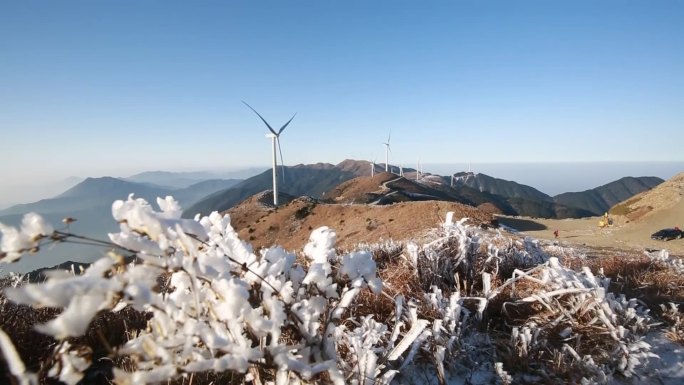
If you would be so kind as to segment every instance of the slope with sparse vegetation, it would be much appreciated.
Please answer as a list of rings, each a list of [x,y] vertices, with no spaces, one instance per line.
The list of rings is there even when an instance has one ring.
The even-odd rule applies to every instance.
[[[215,213],[198,221],[180,218],[181,209],[172,199],[158,200],[161,211],[156,211],[144,201],[131,199],[113,204],[114,219],[121,224],[120,233],[111,234],[109,244],[115,252],[97,261],[82,274],[55,272],[44,283],[30,284],[10,276],[0,302],[5,318],[0,339],[4,360],[2,378],[30,383],[52,377],[69,384],[115,380],[120,383],[214,383],[273,382],[279,384],[310,383],[390,383],[394,381],[443,384],[453,381],[476,383],[604,383],[650,374],[651,346],[642,341],[658,317],[668,324],[667,335],[679,342],[682,328],[676,303],[682,300],[682,285],[668,286],[666,282],[677,282],[684,271],[682,261],[661,252],[618,264],[616,258],[589,259],[575,250],[465,224],[448,212],[445,220],[431,232],[400,242],[391,240],[337,249],[337,235],[330,227],[315,228],[301,253],[290,253],[276,246],[255,251],[240,240],[227,218]],[[54,229],[37,216],[27,216],[21,229],[2,227],[2,261],[14,261],[33,248],[79,239],[71,233]],[[661,375],[649,380],[673,383]],[[135,255],[139,260],[130,263],[122,257]],[[301,219],[312,214],[296,211]],[[29,322],[17,323],[18,314]]]

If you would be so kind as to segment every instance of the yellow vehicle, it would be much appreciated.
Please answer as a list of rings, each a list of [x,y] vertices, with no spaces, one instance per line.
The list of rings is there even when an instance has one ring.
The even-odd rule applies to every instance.
[[[599,221],[598,226],[599,228],[603,228],[608,226],[612,226],[613,224],[613,219],[609,217],[607,211],[604,215],[603,219]]]

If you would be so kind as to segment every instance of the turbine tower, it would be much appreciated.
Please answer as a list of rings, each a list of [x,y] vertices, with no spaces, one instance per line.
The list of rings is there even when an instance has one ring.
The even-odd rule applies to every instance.
[[[390,129],[387,141],[387,142],[382,143],[385,145],[386,149],[386,156],[385,171],[388,172],[389,170],[389,161],[390,143],[391,133],[391,129]]]
[[[420,158],[418,160],[418,167],[416,171],[416,179],[417,181],[420,180],[422,172],[422,164]]]
[[[272,143],[272,147],[273,185],[273,198],[274,206],[278,206],[277,173],[277,157],[276,146],[280,155],[283,180],[284,182],[284,169],[282,153],[280,145],[279,136],[290,123],[296,115],[296,112],[292,118],[288,121],[276,132],[263,117],[253,108],[250,105],[243,101],[243,103],[253,111],[263,122],[267,127],[271,133],[266,135],[266,137],[271,139]]]
[[[376,167],[375,160],[374,158],[371,164],[371,177],[374,177],[375,167]]]

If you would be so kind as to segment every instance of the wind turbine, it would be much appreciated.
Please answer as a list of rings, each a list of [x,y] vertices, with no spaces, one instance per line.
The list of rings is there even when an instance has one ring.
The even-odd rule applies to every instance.
[[[371,164],[371,177],[374,177],[375,167],[376,167],[375,160],[374,158]]]
[[[273,198],[274,206],[278,206],[277,174],[277,159],[276,146],[277,144],[277,149],[280,154],[281,162],[281,166],[284,182],[284,169],[282,153],[280,145],[279,136],[290,123],[296,115],[296,112],[292,118],[288,121],[276,132],[263,117],[253,108],[250,105],[243,101],[243,103],[253,111],[263,122],[267,127],[271,133],[266,135],[266,137],[271,139],[272,143],[272,150],[273,154],[272,158],[273,172]]]
[[[388,172],[389,170],[389,161],[390,143],[391,133],[391,129],[390,129],[387,141],[387,142],[382,143],[385,145],[386,149],[386,156],[385,171]]]

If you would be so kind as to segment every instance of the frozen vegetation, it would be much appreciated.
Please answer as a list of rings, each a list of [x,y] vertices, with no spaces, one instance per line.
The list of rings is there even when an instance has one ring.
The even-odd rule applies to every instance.
[[[68,384],[78,383],[96,363],[91,349],[78,343],[98,315],[128,311],[146,314],[146,327],[128,331],[124,343],[109,347],[107,358],[116,384],[149,384],[229,373],[227,383],[286,384],[319,383],[350,384],[429,383],[567,383],[598,384],[627,380],[638,375],[653,354],[644,337],[655,321],[640,301],[609,291],[610,280],[585,268],[573,270],[561,263],[564,255],[571,252],[562,248],[546,251],[535,241],[466,225],[463,220],[454,222],[450,216],[427,238],[403,245],[390,242],[361,246],[351,251],[337,251],[335,230],[325,227],[315,229],[302,252],[296,254],[277,247],[255,251],[231,227],[229,217],[214,213],[203,218],[181,219],[181,207],[172,198],[158,199],[159,212],[141,198],[113,202],[112,213],[121,231],[109,235],[111,251],[81,274],[53,270],[42,284],[16,282],[3,291],[6,299],[35,308],[57,308],[55,317],[35,328],[58,341],[42,373],[29,371],[7,333],[0,331],[0,345],[7,369],[20,384],[36,384],[41,376],[55,377]],[[66,231],[57,231],[36,214],[28,214],[20,228],[2,226],[1,261],[11,262],[48,244],[80,240]],[[653,260],[681,273],[681,263],[662,253]],[[679,316],[675,305],[669,305],[672,317]]]

